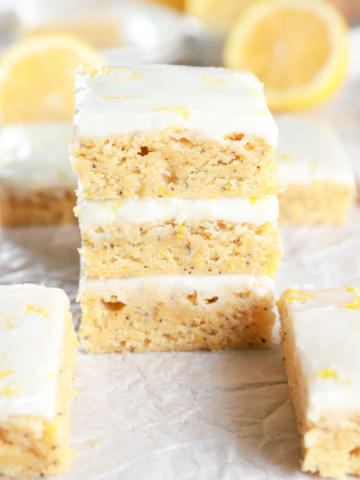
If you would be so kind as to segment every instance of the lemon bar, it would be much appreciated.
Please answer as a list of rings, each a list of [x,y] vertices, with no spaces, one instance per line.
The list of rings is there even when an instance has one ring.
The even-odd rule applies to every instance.
[[[50,122],[46,123],[11,124],[3,127],[0,134],[0,224],[5,226],[60,224],[74,222],[73,208],[76,202],[75,190],[77,183],[76,177],[72,171],[68,156],[68,149],[72,136],[72,124],[63,122]]]
[[[127,351],[143,352],[148,351],[167,351],[203,349],[216,350],[223,348],[267,348],[271,347],[272,329],[274,321],[273,302],[273,282],[271,277],[246,275],[206,275],[201,276],[169,275],[162,276],[100,279],[88,277],[82,279],[80,283],[79,296],[83,314],[80,330],[81,341],[91,353],[103,353]]]
[[[322,476],[330,478],[342,478],[346,475],[360,475],[360,325],[360,289],[353,287],[345,287],[329,289],[320,289],[304,287],[296,287],[283,293],[278,303],[281,323],[281,333],[286,371],[292,400],[295,411],[303,456],[302,469],[307,472],[318,473]]]
[[[72,396],[72,384],[76,360],[77,342],[69,309],[69,302],[65,293],[59,289],[25,284],[10,286],[0,286],[0,476],[15,478],[51,476],[64,471],[70,463],[72,453],[69,447],[70,429],[70,407]]]
[[[300,118],[290,115],[282,115],[275,118],[280,131],[277,153],[279,165],[278,177],[280,183],[287,184],[287,189],[279,195],[279,222],[286,225],[301,224],[341,224],[347,220],[349,210],[353,202],[355,194],[355,186],[354,175],[349,160],[337,134],[328,123]]]
[[[97,199],[173,196],[179,198],[276,194],[278,190],[276,179],[277,164],[275,154],[278,132],[274,121],[266,105],[262,85],[255,76],[247,72],[238,72],[220,68],[166,65],[144,66],[130,67],[102,67],[80,68],[76,75],[76,100],[74,123],[74,139],[71,149],[73,167],[80,180],[78,197]]]
[[[104,277],[128,277],[142,275],[206,275],[236,273],[274,275],[279,263],[282,252],[280,237],[277,227],[278,209],[278,201],[276,195],[266,197],[221,197],[212,199],[144,198],[133,199],[95,200],[79,199],[75,212],[79,218],[82,240],[81,254],[86,275]]]

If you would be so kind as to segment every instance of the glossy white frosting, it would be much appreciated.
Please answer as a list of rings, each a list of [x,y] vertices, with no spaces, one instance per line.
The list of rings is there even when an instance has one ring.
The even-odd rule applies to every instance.
[[[278,217],[278,201],[276,196],[267,196],[265,197],[230,197],[211,199],[184,199],[168,197],[158,198],[141,198],[135,199],[129,198],[121,200],[102,200],[98,201],[83,199],[78,199],[78,205],[75,211],[79,219],[80,228],[85,230],[100,225],[132,224],[155,223],[166,221],[173,221],[178,224],[185,222],[191,222],[221,220],[238,224],[247,223],[254,225],[260,225],[268,221],[275,222]]]
[[[196,67],[169,65],[142,66],[131,67],[106,67],[78,68],[76,75],[76,99],[74,123],[75,127],[75,138],[98,137],[163,130],[169,127],[189,130],[195,138],[208,138],[221,141],[225,135],[235,131],[261,138],[269,145],[276,147],[278,134],[276,125],[267,107],[263,92],[263,86],[253,74],[212,67]]]
[[[308,404],[307,417],[309,421],[316,423],[328,413],[359,412],[360,405],[360,290],[353,287],[346,287],[331,289],[316,289],[308,287],[294,287],[287,301],[287,307],[289,322],[289,328],[293,328],[296,353],[300,361],[301,370],[306,382]]]
[[[72,123],[63,122],[31,123],[5,125],[0,131],[0,184],[21,190],[33,190],[45,188],[63,188],[76,189],[76,176],[72,170],[69,159],[68,148],[72,138]]]
[[[118,300],[125,303],[135,295],[139,295],[144,296],[148,292],[156,291],[158,295],[168,298],[172,295],[179,293],[183,294],[186,293],[191,294],[195,289],[199,297],[219,294],[222,289],[230,289],[238,291],[243,291],[252,290],[255,295],[262,297],[272,293],[274,289],[274,284],[272,278],[264,275],[253,275],[228,274],[224,275],[191,275],[193,276],[181,275],[150,276],[107,278],[102,280],[92,277],[83,277],[80,282],[79,296],[86,295],[112,294],[117,296]]]
[[[330,180],[354,186],[354,175],[347,155],[335,130],[327,122],[311,120],[287,114],[275,117],[279,130],[279,141],[277,150],[278,168],[278,181],[285,184],[298,183],[308,185],[315,181],[323,181]]]
[[[5,419],[12,415],[28,415],[41,417],[47,419],[53,419],[56,413],[55,404],[57,389],[58,373],[62,359],[63,347],[64,320],[69,310],[69,301],[63,290],[28,284],[10,286],[0,286],[0,419]]]

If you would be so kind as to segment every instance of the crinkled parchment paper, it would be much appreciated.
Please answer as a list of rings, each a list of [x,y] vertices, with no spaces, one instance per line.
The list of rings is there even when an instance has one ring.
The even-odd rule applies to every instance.
[[[75,387],[80,388],[72,407],[72,447],[78,452],[69,471],[57,480],[119,479],[154,480],[182,479],[213,480],[247,479],[252,480],[310,478],[299,470],[300,453],[294,417],[288,393],[281,352],[275,330],[275,347],[267,351],[239,351],[140,354],[132,353],[94,356],[79,352]],[[354,206],[349,224],[341,227],[290,227],[282,229],[285,252],[281,267],[275,278],[277,294],[296,283],[314,284],[321,287],[360,284],[360,207]],[[0,284],[31,282],[64,288],[70,297],[75,321],[79,320],[79,308],[75,301],[79,270],[78,256],[79,234],[77,225],[62,227],[7,229],[2,231],[0,250]],[[332,103],[311,114],[330,119],[338,129],[357,171],[360,165],[360,83],[352,83]]]

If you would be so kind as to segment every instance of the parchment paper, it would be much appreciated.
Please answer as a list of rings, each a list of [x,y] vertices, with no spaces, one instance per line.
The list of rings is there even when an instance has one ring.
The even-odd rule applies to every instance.
[[[57,480],[120,479],[152,480],[185,479],[246,479],[253,480],[310,478],[300,472],[300,453],[294,417],[289,397],[280,348],[275,330],[275,346],[269,351],[233,351],[211,352],[90,355],[79,352],[75,386],[79,390],[72,407],[72,447],[78,452],[68,473],[59,476]],[[275,276],[277,294],[296,283],[314,284],[320,287],[360,284],[360,207],[355,205],[348,224],[341,227],[290,227],[281,229],[285,250],[280,270]],[[79,270],[78,252],[79,234],[77,226],[3,229],[0,247],[0,284],[31,282],[64,288],[71,300],[75,323],[79,317],[79,308],[75,301]],[[360,165],[360,84],[355,82],[347,86],[336,100],[310,114],[330,119],[338,129],[357,171]]]

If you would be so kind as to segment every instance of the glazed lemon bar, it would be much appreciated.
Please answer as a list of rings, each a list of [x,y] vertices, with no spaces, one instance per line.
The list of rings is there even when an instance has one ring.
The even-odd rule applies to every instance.
[[[328,122],[309,120],[286,114],[278,116],[276,120],[280,133],[277,154],[279,165],[278,175],[279,181],[287,186],[286,190],[279,195],[280,223],[285,224],[339,224],[345,222],[354,199],[355,191],[354,173],[346,153],[336,132]]]
[[[76,202],[75,192],[77,181],[68,158],[68,149],[72,136],[72,127],[71,123],[55,122],[42,123],[13,124],[2,127],[0,134],[0,224],[7,226],[42,224],[62,224],[74,221],[73,209]]]
[[[183,274],[187,275],[237,273],[274,275],[278,265],[282,251],[277,225],[278,211],[278,201],[276,195],[265,197],[225,197],[210,199],[182,199],[170,197],[156,198],[134,198],[95,201],[91,200],[79,199],[76,210],[82,235],[82,246],[81,251],[85,273],[91,276],[107,277],[149,275],[167,275]]]
[[[261,84],[253,74],[217,68],[190,67],[170,65],[156,66],[116,67],[95,67],[78,70],[76,77],[76,101],[74,123],[74,142],[71,149],[73,157],[72,165],[80,180],[78,196],[82,198],[105,199],[135,197],[166,197],[171,196],[184,198],[245,195],[258,196],[277,193],[275,148],[278,134],[275,123],[267,107]]]
[[[82,242],[81,253],[83,274],[79,294],[82,310],[81,337],[88,350],[93,352],[167,350],[269,347],[271,342],[273,291],[271,276],[275,274],[282,251],[277,225],[278,210],[275,149],[278,130],[266,106],[261,85],[251,74],[211,68],[168,66],[154,66],[80,69],[76,82],[75,133],[71,151],[73,167],[79,177],[78,201],[75,212],[79,219]]]
[[[64,471],[70,462],[72,454],[69,447],[70,429],[70,407],[72,395],[72,384],[76,360],[77,340],[72,324],[68,298],[62,290],[27,284],[10,286],[0,286],[0,476],[15,478],[51,476]]]
[[[360,338],[360,289],[353,287],[346,287],[330,289],[319,289],[304,287],[297,287],[284,292],[278,303],[281,323],[281,333],[286,369],[291,396],[295,411],[303,456],[302,470],[313,473],[318,472],[321,476],[331,478],[342,478],[346,475],[360,475],[360,372],[359,368],[360,358],[359,350]]]
[[[205,275],[201,276],[163,275],[163,276],[120,278],[108,278],[102,281],[97,278],[83,278],[80,283],[79,296],[82,306],[83,316],[80,333],[83,343],[89,352],[100,353],[119,351],[166,351],[203,349],[216,350],[223,348],[269,348],[271,344],[272,329],[274,321],[273,302],[273,280],[266,275]]]

